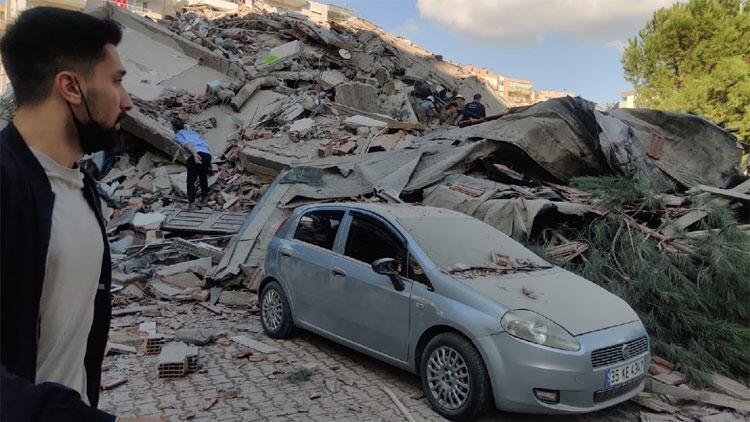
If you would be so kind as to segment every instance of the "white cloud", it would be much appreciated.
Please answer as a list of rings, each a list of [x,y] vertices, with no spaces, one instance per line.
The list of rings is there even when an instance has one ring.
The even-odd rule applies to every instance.
[[[623,52],[627,46],[628,44],[629,43],[619,40],[614,40],[605,43],[605,46],[611,48],[615,49],[621,52]]]
[[[397,28],[394,32],[398,35],[402,36],[407,37],[417,34],[421,31],[420,27],[414,19],[408,18],[403,25]]]
[[[662,7],[668,7],[678,0],[417,0],[417,6],[421,16],[441,23],[460,32],[493,41],[506,40],[512,41],[537,40],[547,34],[568,34],[581,38],[605,42],[634,36],[650,17],[654,11]]]

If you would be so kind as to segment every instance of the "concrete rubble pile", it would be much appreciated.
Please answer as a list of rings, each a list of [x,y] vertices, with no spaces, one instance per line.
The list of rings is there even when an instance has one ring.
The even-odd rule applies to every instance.
[[[605,113],[594,110],[592,103],[577,97],[552,100],[519,110],[511,110],[499,119],[461,128],[436,129],[414,139],[407,149],[363,153],[348,157],[334,157],[302,163],[281,173],[250,215],[243,229],[225,254],[216,275],[219,280],[237,276],[242,268],[257,276],[260,272],[266,245],[275,229],[293,207],[306,203],[350,200],[354,199],[417,203],[456,210],[477,217],[521,241],[537,237],[545,228],[562,221],[581,225],[609,212],[587,194],[565,185],[574,177],[615,175],[646,177],[654,181],[675,183],[678,187],[669,198],[664,217],[674,218],[689,213],[693,196],[711,189],[712,194],[731,199],[740,216],[747,194],[746,184],[731,190],[710,188],[723,185],[725,177],[738,173],[738,150],[732,134],[698,117],[650,110],[621,111]],[[677,222],[687,228],[697,222],[699,218],[687,222]]]
[[[241,332],[260,333],[255,290],[262,277],[266,246],[277,228],[295,206],[318,202],[351,201],[422,204],[456,210],[475,217],[524,242],[545,238],[548,255],[567,261],[583,259],[588,243],[569,239],[555,229],[561,224],[583,226],[612,212],[600,201],[567,185],[578,176],[634,175],[674,183],[676,188],[665,197],[661,214],[643,221],[637,211],[630,215],[636,228],[649,234],[668,251],[686,251],[672,230],[694,231],[706,213],[694,204],[710,195],[731,206],[747,230],[750,182],[724,184],[727,177],[738,173],[739,151],[731,133],[697,116],[649,110],[620,110],[604,113],[582,98],[555,99],[532,106],[508,109],[488,87],[453,64],[365,21],[345,14],[317,20],[305,13],[277,9],[256,0],[255,6],[226,11],[190,2],[179,15],[157,23],[114,7],[108,12],[125,28],[120,52],[128,72],[125,83],[136,105],[122,124],[129,137],[143,141],[137,150],[95,160],[106,210],[113,261],[113,318],[109,353],[138,353],[151,358],[159,377],[183,377],[201,369],[199,348],[212,342],[235,343],[263,354],[274,352]],[[213,153],[211,194],[206,208],[187,210],[185,152],[175,143],[170,121],[180,119],[205,137]],[[749,397],[706,396],[684,388],[666,391],[663,381],[636,401],[652,411],[676,414],[683,411],[659,394],[747,414]],[[489,118],[455,127],[419,112],[420,102],[431,95],[439,106],[481,92]],[[252,328],[230,332],[213,331],[195,315],[204,312]],[[694,417],[720,413],[713,408],[688,409]],[[661,375],[658,359],[652,376]]]

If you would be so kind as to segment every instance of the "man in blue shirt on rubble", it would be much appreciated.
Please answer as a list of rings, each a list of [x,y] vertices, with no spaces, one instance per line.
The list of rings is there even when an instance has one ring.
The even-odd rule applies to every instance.
[[[482,119],[486,118],[486,114],[485,107],[481,102],[482,96],[478,93],[473,96],[474,101],[468,103],[464,106],[463,113],[463,120],[473,120]]]
[[[193,209],[195,200],[196,190],[196,179],[198,179],[201,190],[201,205],[207,205],[208,193],[208,176],[211,170],[211,158],[210,150],[205,140],[199,133],[185,128],[184,122],[180,119],[176,119],[171,123],[175,132],[175,139],[190,155],[187,161],[187,194],[189,205],[189,209]]]

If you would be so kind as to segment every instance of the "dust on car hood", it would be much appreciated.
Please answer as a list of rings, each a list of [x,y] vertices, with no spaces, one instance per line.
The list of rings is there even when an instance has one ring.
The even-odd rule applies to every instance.
[[[551,269],[505,275],[498,274],[470,277],[453,276],[459,281],[485,296],[511,309],[528,309],[546,317],[558,324],[574,335],[579,335],[635,321],[640,319],[626,302],[596,284],[558,267]]]

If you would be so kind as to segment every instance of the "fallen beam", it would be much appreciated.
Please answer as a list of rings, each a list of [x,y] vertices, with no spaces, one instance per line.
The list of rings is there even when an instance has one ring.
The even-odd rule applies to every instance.
[[[232,99],[230,104],[234,111],[239,111],[256,90],[263,88],[271,88],[279,86],[280,82],[277,78],[269,76],[258,78],[253,80],[244,85]]]
[[[150,118],[141,113],[137,107],[127,112],[121,121],[122,129],[143,140],[171,158],[181,163],[185,163],[185,160],[182,147],[174,140],[174,135],[172,131],[157,121]]]

